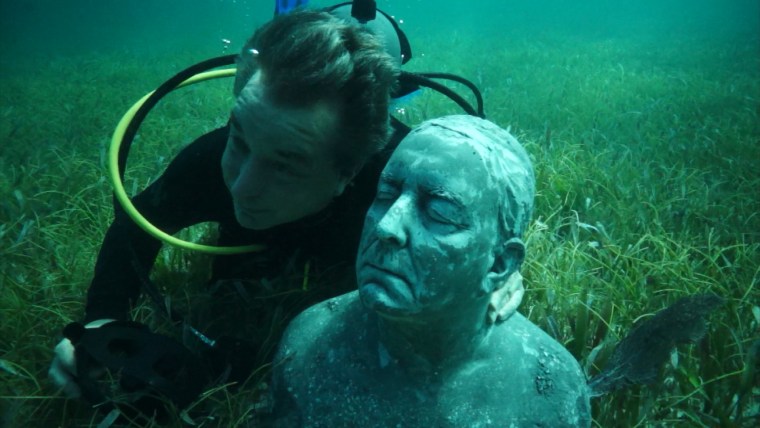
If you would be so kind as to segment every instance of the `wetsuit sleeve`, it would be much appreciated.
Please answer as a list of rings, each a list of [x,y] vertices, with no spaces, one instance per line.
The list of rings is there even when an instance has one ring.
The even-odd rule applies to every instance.
[[[194,224],[207,221],[218,221],[232,210],[232,203],[223,181],[220,164],[228,132],[228,128],[220,128],[201,137],[182,150],[157,180],[133,199],[134,205],[148,220],[160,229],[171,234]],[[94,276],[87,294],[85,322],[103,318],[126,319],[129,311],[139,295],[141,286],[139,271],[146,275],[150,270],[161,247],[161,242],[147,234],[128,217],[118,203],[115,208],[115,218],[107,232],[96,262]]]

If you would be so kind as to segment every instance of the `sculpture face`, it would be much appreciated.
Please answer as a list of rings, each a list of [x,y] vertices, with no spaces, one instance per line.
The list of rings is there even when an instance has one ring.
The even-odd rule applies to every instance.
[[[485,279],[494,262],[494,248],[497,237],[497,191],[487,173],[480,155],[468,144],[453,138],[442,138],[434,133],[411,133],[395,151],[381,177],[376,197],[366,217],[356,265],[360,296],[365,306],[386,317],[424,317],[451,316],[456,310],[480,305],[479,300],[491,291]]]

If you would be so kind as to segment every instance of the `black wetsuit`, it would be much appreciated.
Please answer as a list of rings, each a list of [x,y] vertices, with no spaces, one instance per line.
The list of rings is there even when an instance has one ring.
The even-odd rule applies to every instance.
[[[265,244],[268,248],[264,252],[229,256],[215,257],[212,272],[212,280],[236,278],[263,278],[275,275],[296,252],[304,259],[315,260],[323,266],[345,263],[353,266],[365,214],[373,199],[379,175],[398,142],[409,132],[409,128],[394,119],[394,135],[385,150],[373,157],[341,195],[322,211],[294,222],[259,231],[243,229],[235,220],[232,199],[223,181],[221,161],[228,134],[228,127],[215,130],[199,138],[183,150],[170,164],[164,174],[136,197],[133,202],[140,212],[157,227],[171,234],[189,226],[203,222],[217,222],[219,226],[219,245]],[[149,272],[162,245],[160,241],[150,236],[136,225],[119,206],[116,210],[114,221],[108,230],[99,254],[93,279],[87,295],[85,322],[103,318],[127,319],[129,311],[140,293],[141,288],[138,271]],[[333,296],[349,290],[334,290]]]

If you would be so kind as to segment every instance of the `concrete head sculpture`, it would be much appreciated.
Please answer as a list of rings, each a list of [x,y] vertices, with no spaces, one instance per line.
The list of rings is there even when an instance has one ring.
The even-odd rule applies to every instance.
[[[461,309],[474,301],[482,301],[470,309],[482,312],[484,298],[504,283],[504,279],[518,268],[524,257],[524,247],[521,238],[532,212],[535,185],[532,166],[525,150],[509,133],[490,122],[471,116],[451,116],[426,122],[411,132],[390,160],[382,174],[375,200],[367,215],[357,262],[359,292],[363,302],[381,315],[426,318],[444,317],[450,320],[453,308]],[[478,314],[475,318],[479,321],[485,319]]]
[[[586,381],[576,361],[563,347],[518,313],[499,325],[486,322],[489,300],[519,267],[526,251],[521,239],[530,218],[535,190],[533,170],[526,152],[509,133],[490,122],[472,116],[451,116],[424,122],[401,142],[383,172],[376,197],[366,217],[357,263],[358,291],[321,303],[301,314],[287,330],[275,363],[275,399],[281,425],[332,426],[350,421],[358,426],[478,426],[490,423],[496,426],[589,426],[590,420]]]

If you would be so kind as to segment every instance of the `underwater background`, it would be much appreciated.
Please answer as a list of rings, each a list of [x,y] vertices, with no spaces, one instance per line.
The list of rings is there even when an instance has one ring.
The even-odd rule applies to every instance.
[[[712,314],[705,339],[678,349],[661,370],[656,383],[593,399],[595,426],[760,426],[760,69],[760,0],[557,0],[483,1],[377,0],[378,6],[396,18],[411,41],[413,56],[405,70],[453,72],[473,81],[483,92],[487,117],[515,134],[530,152],[536,167],[538,192],[523,273],[527,290],[520,311],[565,345],[590,375],[597,374],[616,343],[635,325],[683,296],[711,292],[724,298],[724,304]],[[111,193],[104,164],[114,125],[135,101],[183,68],[210,57],[236,52],[255,28],[270,19],[275,5],[269,0],[67,0],[0,0],[0,427],[101,426],[104,417],[81,403],[65,400],[47,380],[47,369],[63,325],[80,319],[99,244],[112,218]],[[216,80],[177,91],[166,98],[145,122],[132,150],[126,184],[132,195],[156,178],[177,150],[204,132],[225,123],[231,103],[231,80]],[[257,426],[257,409],[266,388],[265,370],[244,389],[208,391],[189,411],[174,415],[175,426]],[[167,248],[160,254],[153,278],[178,305],[193,298],[187,283],[200,283],[209,259]],[[432,117],[461,112],[456,105],[438,94],[425,92],[393,107],[397,117],[411,125]],[[155,311],[147,302],[136,310],[135,318],[151,323]],[[201,227],[184,232],[190,239],[203,240],[209,231]],[[334,4],[312,0],[314,6]]]

